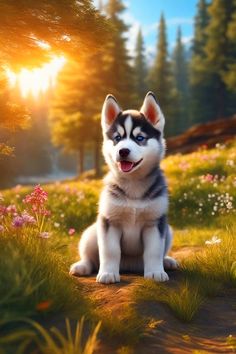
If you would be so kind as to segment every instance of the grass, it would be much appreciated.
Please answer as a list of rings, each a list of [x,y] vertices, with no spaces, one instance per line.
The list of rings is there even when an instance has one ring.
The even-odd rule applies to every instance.
[[[82,230],[95,220],[99,193],[102,185],[101,181],[87,180],[76,182],[51,184],[43,187],[48,193],[47,207],[51,212],[51,216],[45,218],[45,230],[52,235],[49,239],[40,238],[33,227],[13,229],[10,217],[8,214],[8,230],[0,231],[0,246],[1,250],[0,267],[0,332],[4,334],[0,353],[8,353],[8,348],[15,352],[15,348],[10,339],[16,336],[23,353],[27,353],[22,337],[26,336],[31,344],[34,337],[34,343],[43,353],[47,352],[35,338],[44,338],[45,347],[55,344],[57,353],[63,353],[63,346],[72,345],[68,324],[64,325],[64,317],[78,321],[85,315],[90,329],[102,319],[101,331],[104,337],[120,338],[124,344],[120,349],[121,352],[133,352],[129,344],[142,336],[146,323],[136,310],[142,301],[153,301],[164,304],[177,319],[186,322],[192,321],[199,312],[204,303],[221,292],[234,287],[236,282],[236,240],[235,236],[236,222],[236,176],[235,172],[236,160],[236,141],[227,146],[220,145],[216,148],[209,150],[203,150],[186,155],[170,156],[164,160],[163,167],[168,177],[170,188],[170,223],[174,226],[175,236],[173,249],[177,251],[189,246],[195,251],[182,261],[178,281],[171,281],[167,284],[157,284],[150,280],[139,279],[130,293],[131,304],[124,308],[122,314],[114,317],[111,311],[98,310],[96,302],[87,296],[82,285],[67,275],[70,263],[75,261],[77,254],[77,243]],[[32,187],[18,186],[12,189],[2,191],[3,198],[2,205],[16,205],[20,214],[26,207],[22,200],[26,194],[32,191]],[[53,334],[44,323],[56,317],[61,324],[59,329]],[[20,320],[23,317],[28,319],[28,325],[22,326]]]
[[[55,327],[50,328],[49,330],[45,329],[42,325],[35,321],[28,319],[22,319],[22,324],[28,324],[34,330],[28,329],[23,329],[16,330],[14,334],[3,336],[0,340],[0,344],[17,342],[18,344],[20,339],[20,345],[17,345],[16,354],[20,354],[28,351],[32,352],[35,348],[42,354],[93,354],[98,344],[97,336],[101,325],[100,321],[87,337],[86,341],[84,341],[84,317],[82,317],[80,321],[77,321],[74,331],[73,332],[72,326],[68,318],[65,319],[65,326],[66,334],[64,335]]]

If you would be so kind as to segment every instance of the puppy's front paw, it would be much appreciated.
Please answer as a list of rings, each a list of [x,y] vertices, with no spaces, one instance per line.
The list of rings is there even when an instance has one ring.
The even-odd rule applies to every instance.
[[[90,263],[85,261],[80,261],[71,265],[69,273],[70,275],[79,276],[85,276],[91,274],[92,268]]]
[[[164,271],[156,271],[148,272],[144,274],[144,277],[149,279],[153,279],[158,282],[164,282],[169,280],[168,274],[163,270]]]
[[[101,272],[102,273],[98,273],[96,280],[96,281],[100,283],[107,284],[113,283],[120,282],[120,275],[115,273]]]

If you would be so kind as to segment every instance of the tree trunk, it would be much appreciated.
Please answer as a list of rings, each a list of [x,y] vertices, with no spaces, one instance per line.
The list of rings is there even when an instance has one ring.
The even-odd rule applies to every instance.
[[[94,148],[94,162],[96,177],[100,177],[101,176],[101,172],[100,155],[100,145],[99,141],[95,141]]]
[[[217,119],[224,118],[226,113],[226,88],[223,82],[220,82],[219,85],[218,95],[217,100],[218,98],[217,111]]]
[[[78,175],[82,174],[84,171],[84,147],[82,144],[79,148],[78,155]]]

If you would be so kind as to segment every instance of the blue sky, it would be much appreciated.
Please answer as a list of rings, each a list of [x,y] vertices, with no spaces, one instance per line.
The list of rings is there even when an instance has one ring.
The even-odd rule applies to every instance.
[[[175,42],[177,27],[180,25],[182,29],[183,41],[188,46],[190,45],[193,34],[193,21],[196,11],[197,0],[125,0],[122,2],[126,5],[126,9],[122,16],[126,23],[130,25],[129,32],[127,36],[128,39],[127,44],[129,50],[132,55],[134,49],[137,33],[140,26],[142,29],[146,48],[147,56],[152,57],[155,52],[157,33],[157,28],[161,13],[164,13],[167,25],[167,31],[169,47],[170,51],[173,47]],[[94,0],[95,6],[98,0]]]

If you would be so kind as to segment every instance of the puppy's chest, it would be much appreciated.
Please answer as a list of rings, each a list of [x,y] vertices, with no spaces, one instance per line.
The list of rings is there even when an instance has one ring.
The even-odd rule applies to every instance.
[[[140,225],[141,228],[143,225],[154,224],[159,217],[166,213],[168,204],[168,200],[166,196],[159,197],[154,200],[134,200],[126,198],[119,198],[111,197],[106,195],[106,196],[101,198],[100,203],[100,213],[104,216],[110,221],[128,228],[129,227]]]

